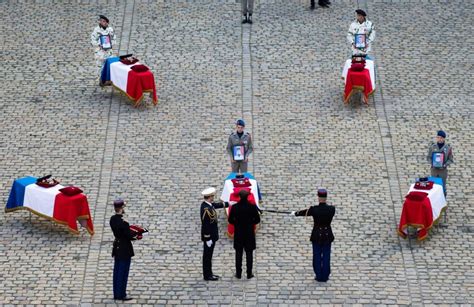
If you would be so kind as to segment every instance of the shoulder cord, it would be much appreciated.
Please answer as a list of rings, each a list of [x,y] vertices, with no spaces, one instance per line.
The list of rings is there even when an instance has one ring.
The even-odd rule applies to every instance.
[[[208,216],[211,221],[211,222],[217,219],[217,213],[214,209],[214,213],[212,213],[207,207],[206,209],[205,207],[204,212],[202,216],[202,221],[204,221],[206,215],[208,215]]]

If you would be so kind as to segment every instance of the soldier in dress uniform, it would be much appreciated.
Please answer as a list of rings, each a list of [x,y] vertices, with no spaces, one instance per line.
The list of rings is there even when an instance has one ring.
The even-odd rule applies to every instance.
[[[454,162],[453,157],[452,149],[451,145],[445,142],[446,137],[446,133],[441,130],[437,132],[436,142],[432,142],[429,147],[428,151],[427,160],[431,167],[431,176],[436,177],[442,178],[443,182],[443,188],[445,196],[447,195],[446,186],[448,174],[448,170],[447,167]]]
[[[204,199],[201,205],[200,212],[202,225],[201,230],[201,239],[203,242],[203,279],[209,281],[215,281],[219,279],[219,275],[214,275],[212,271],[212,256],[216,242],[219,238],[218,231],[218,217],[215,209],[222,208],[226,208],[230,205],[227,202],[213,203],[216,189],[211,187],[204,190],[202,192]]]
[[[113,286],[114,300],[128,301],[133,299],[126,295],[126,290],[131,260],[134,255],[133,247],[131,241],[134,240],[134,236],[130,230],[129,223],[123,219],[124,209],[126,204],[122,199],[114,200],[115,215],[110,218],[110,226],[113,232],[115,239],[113,244],[112,257],[114,257]]]
[[[248,161],[249,155],[253,152],[253,148],[251,136],[249,133],[244,131],[245,123],[242,119],[238,119],[236,123],[236,131],[231,133],[229,137],[227,147],[227,151],[230,156],[232,172],[239,173],[243,173],[247,172],[248,166]]]
[[[94,48],[96,62],[97,68],[97,75],[100,77],[101,70],[105,59],[112,56],[112,49],[116,43],[116,37],[113,28],[109,24],[109,19],[103,15],[99,15],[99,25],[95,27],[91,35],[91,43]]]
[[[371,51],[371,47],[372,43],[375,39],[375,29],[373,23],[366,18],[367,15],[366,12],[360,9],[356,9],[356,20],[352,22],[349,28],[347,36],[347,40],[351,45],[353,55],[365,55]],[[355,38],[356,34],[361,34],[365,35],[365,39],[366,45],[365,47],[356,47]]]
[[[326,202],[327,196],[327,191],[324,189],[319,189],[317,194],[318,194],[319,205],[309,207],[311,208],[303,210],[295,212],[294,210],[291,214],[297,216],[313,216],[314,224],[310,240],[311,240],[313,248],[313,267],[315,275],[315,280],[322,282],[326,282],[329,278],[330,272],[330,264],[331,244],[334,240],[334,236],[332,231],[331,224],[333,218],[335,214],[335,207],[327,204]]]

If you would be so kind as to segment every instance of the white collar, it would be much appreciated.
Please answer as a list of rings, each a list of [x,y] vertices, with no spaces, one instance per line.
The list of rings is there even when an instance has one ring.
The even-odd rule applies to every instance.
[[[207,201],[203,201],[208,204],[212,207],[213,207],[212,203],[211,203]]]

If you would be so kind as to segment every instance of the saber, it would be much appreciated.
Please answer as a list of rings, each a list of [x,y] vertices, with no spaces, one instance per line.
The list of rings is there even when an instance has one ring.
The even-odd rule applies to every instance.
[[[291,214],[291,211],[282,211],[278,210],[266,209],[262,209],[262,211],[272,213],[287,214]]]

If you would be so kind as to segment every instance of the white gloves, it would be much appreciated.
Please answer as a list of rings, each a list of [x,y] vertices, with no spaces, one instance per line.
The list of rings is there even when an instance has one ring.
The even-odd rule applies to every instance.
[[[296,216],[296,211],[291,211],[290,215],[295,216]]]
[[[212,246],[213,241],[211,240],[207,240],[209,241],[206,241],[207,246],[210,247]]]

